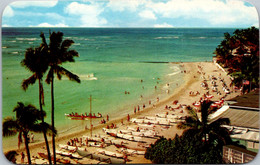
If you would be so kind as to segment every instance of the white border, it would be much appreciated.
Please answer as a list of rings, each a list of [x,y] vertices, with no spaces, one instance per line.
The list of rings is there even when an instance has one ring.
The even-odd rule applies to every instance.
[[[0,164],[3,165],[10,165],[11,163],[5,159],[2,148],[2,113],[1,114],[2,110],[2,67],[0,69],[0,89],[1,87],[0,94],[0,118],[1,116],[0,121],[1,134],[0,137]],[[0,11],[1,15],[0,20],[0,46],[1,44],[0,51],[0,66],[2,66],[2,47],[1,41],[2,35],[1,37],[2,31],[2,15],[5,8],[9,3],[16,1],[27,1],[25,0],[0,0]],[[260,7],[260,1],[258,0],[243,0],[250,3],[256,7],[259,16]],[[260,156],[258,151],[257,157],[251,162],[247,164],[249,165],[256,165],[260,164]],[[35,1],[42,1],[40,0],[32,0]],[[122,4],[123,2],[123,0],[122,0]]]

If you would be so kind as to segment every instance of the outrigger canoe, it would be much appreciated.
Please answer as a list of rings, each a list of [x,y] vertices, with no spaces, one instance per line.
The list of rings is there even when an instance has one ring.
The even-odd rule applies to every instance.
[[[84,157],[86,157],[92,159],[98,160],[98,161],[107,163],[112,164],[123,164],[127,163],[125,161],[121,159],[115,158],[109,156],[101,155],[93,153],[87,151],[79,150],[78,148],[77,153],[80,155]]]
[[[72,117],[68,119],[75,120],[89,120],[87,118],[77,117]]]
[[[68,160],[56,158],[56,161],[61,163],[64,164],[70,164],[70,160]],[[40,157],[45,158],[43,159],[48,159],[48,155],[43,153],[38,153]],[[53,160],[54,159],[52,155],[51,159]]]

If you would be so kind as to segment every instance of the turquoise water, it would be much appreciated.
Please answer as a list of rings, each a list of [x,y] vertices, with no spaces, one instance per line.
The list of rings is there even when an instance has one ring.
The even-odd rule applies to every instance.
[[[166,83],[170,83],[170,92],[176,88],[176,83],[180,84],[183,83],[181,69],[178,64],[169,64],[169,62],[211,61],[215,49],[223,38],[223,33],[228,32],[232,33],[235,29],[177,29],[129,28],[53,28],[52,31],[62,31],[64,34],[64,38],[72,39],[76,43],[71,47],[78,51],[80,55],[74,63],[67,63],[63,65],[66,68],[79,76],[81,80],[80,84],[70,81],[64,77],[62,81],[55,80],[55,111],[56,125],[60,133],[65,132],[77,126],[81,128],[89,122],[87,121],[72,121],[65,118],[64,113],[77,112],[82,113],[89,112],[89,97],[91,94],[93,98],[92,105],[92,111],[97,114],[99,112],[112,118],[124,116],[128,113],[132,113],[135,106],[145,104],[147,105],[149,100],[155,101],[157,96],[161,98],[167,97],[166,90]],[[48,39],[49,28],[2,28],[2,117],[10,116],[14,116],[12,110],[16,105],[18,101],[35,104],[38,108],[38,88],[37,84],[30,86],[26,92],[22,90],[21,85],[22,80],[29,77],[32,74],[20,65],[20,61],[24,58],[24,53],[27,48],[39,46],[41,40],[39,36],[40,32],[44,32]],[[45,104],[44,108],[47,113],[46,121],[50,122],[50,86],[44,83],[45,99]],[[128,90],[131,94],[124,94]]]

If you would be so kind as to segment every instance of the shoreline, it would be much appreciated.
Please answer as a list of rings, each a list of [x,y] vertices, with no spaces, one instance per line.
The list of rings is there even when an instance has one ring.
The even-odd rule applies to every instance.
[[[224,75],[225,74],[219,69],[217,67],[213,62],[186,62],[182,63],[177,61],[177,64],[181,64],[187,73],[180,73],[184,74],[183,79],[184,83],[180,85],[166,98],[154,104],[156,106],[154,107],[151,105],[148,107],[135,114],[130,112],[130,118],[135,118],[150,115],[155,115],[155,113],[164,112],[165,105],[172,105],[173,100],[178,100],[181,104],[192,105],[193,102],[199,100],[199,96],[193,97],[189,96],[189,91],[194,90],[200,90],[201,96],[203,91],[202,89],[202,93],[200,87],[201,79],[200,75],[196,72],[198,71],[197,66],[200,65],[207,69],[214,68],[209,71],[206,71],[206,74],[211,74],[215,73],[224,76],[225,80],[228,81],[228,76]],[[126,116],[122,118],[116,118],[110,121],[105,124],[99,124],[93,128],[93,135],[101,134],[103,133],[102,129],[107,125],[116,124],[119,128],[129,126],[134,124],[126,121],[127,117]],[[56,146],[58,150],[58,144],[65,144],[69,139],[77,137],[81,137],[84,135],[89,135],[91,130],[83,130],[77,132],[64,135],[56,137]],[[164,131],[158,128],[158,130],[164,137],[169,138],[174,138],[176,133],[180,135],[183,130],[177,130],[175,125],[168,130]],[[45,150],[41,147],[45,147],[45,141],[29,144],[31,155],[34,156],[40,151],[44,151]],[[134,160],[130,163],[151,163],[142,156],[134,157]],[[6,148],[2,150],[5,154],[7,151],[14,150],[19,153],[26,150],[22,144],[21,149]],[[238,94],[232,93],[230,97],[234,97]],[[51,145],[51,139],[49,135],[48,137],[49,141],[49,145]],[[124,120],[124,125],[121,125],[121,120]],[[187,115],[185,111],[182,115]],[[214,97],[219,98],[215,94]],[[175,63],[169,62],[175,64]]]
[[[183,90],[185,88],[188,79],[191,80],[191,79],[186,73],[183,77],[185,84],[183,84],[174,90],[172,94],[171,94],[167,97],[161,100],[157,103],[155,103],[156,106],[161,105],[170,100],[177,95],[179,95],[179,91]],[[79,134],[86,134],[84,133],[90,134],[90,130],[89,129],[87,130],[81,130],[75,131],[72,133],[62,133],[62,136],[57,135],[56,140],[56,142],[60,141],[66,138],[67,139]],[[97,125],[93,127],[93,131],[96,131],[103,128],[104,126],[112,123],[117,124],[121,123],[122,118],[125,122],[127,118],[127,116],[122,117],[122,116],[119,117],[113,118],[112,120],[108,121],[105,125],[100,123]],[[131,112],[131,114],[128,114],[132,117],[136,117],[141,115],[144,113],[153,109],[152,105],[149,105],[147,108],[143,109],[141,108],[139,113],[135,114]],[[45,145],[45,143],[42,138],[42,141],[29,144],[30,149],[36,148],[42,145]],[[22,144],[20,149],[16,149],[12,147],[3,149],[5,153],[12,150],[22,152],[20,151],[25,151],[25,148]],[[181,62],[168,62],[166,63],[173,64],[181,64]],[[50,145],[51,143],[51,136],[49,136],[47,135],[49,143]],[[198,63],[196,62],[189,62],[192,63]],[[64,131],[67,132],[67,131],[68,130]],[[39,135],[42,136],[42,134]],[[74,128],[69,128],[72,129]]]

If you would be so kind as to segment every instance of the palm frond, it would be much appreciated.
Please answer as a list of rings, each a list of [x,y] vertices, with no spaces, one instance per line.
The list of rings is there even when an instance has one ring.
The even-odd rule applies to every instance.
[[[61,46],[61,50],[65,51],[75,42],[72,40],[67,39],[63,41]]]
[[[40,36],[42,39],[42,45],[44,46],[48,46],[46,40],[45,36],[43,32],[41,32]]]
[[[220,118],[216,120],[209,124],[211,127],[220,127],[222,125],[230,125],[230,119],[228,118]]]
[[[66,52],[65,51],[64,56],[62,60],[64,62],[75,62],[74,56],[75,57],[79,57],[79,53],[77,51],[73,50],[70,50]]]
[[[44,123],[40,123],[40,127],[41,126],[43,130],[44,128],[46,132],[52,134],[54,134],[56,136],[57,135],[57,131],[56,128],[53,129],[52,125],[49,124],[45,122]]]
[[[69,78],[69,80],[75,81],[79,83],[80,83],[80,81],[79,77],[75,74],[72,73],[66,69],[60,66],[56,66],[55,70],[55,74],[56,72],[57,76],[60,75],[58,76],[64,75]]]
[[[49,38],[50,38],[50,41],[49,46],[51,47],[49,47],[53,52],[57,52],[57,50],[61,47],[62,37],[63,39],[63,34],[64,33],[60,32],[55,33],[57,32],[52,32]]]
[[[19,130],[19,126],[17,125],[17,121],[13,118],[9,117],[5,117],[7,118],[4,118],[2,132],[4,137],[11,136],[13,136],[17,134],[17,130]]]
[[[195,110],[193,109],[192,109],[188,110],[188,112],[189,116],[195,119],[199,120],[199,118]]]
[[[29,79],[24,79],[22,83],[22,86],[23,90],[27,91],[25,90],[27,90],[29,85],[32,85],[36,82],[37,78],[36,74],[33,74],[33,75],[28,78]]]
[[[191,116],[187,116],[185,119],[185,121],[181,122],[180,121],[177,125],[178,130],[179,129],[193,128],[197,128],[200,127],[201,123],[199,119],[197,118],[195,118]]]

